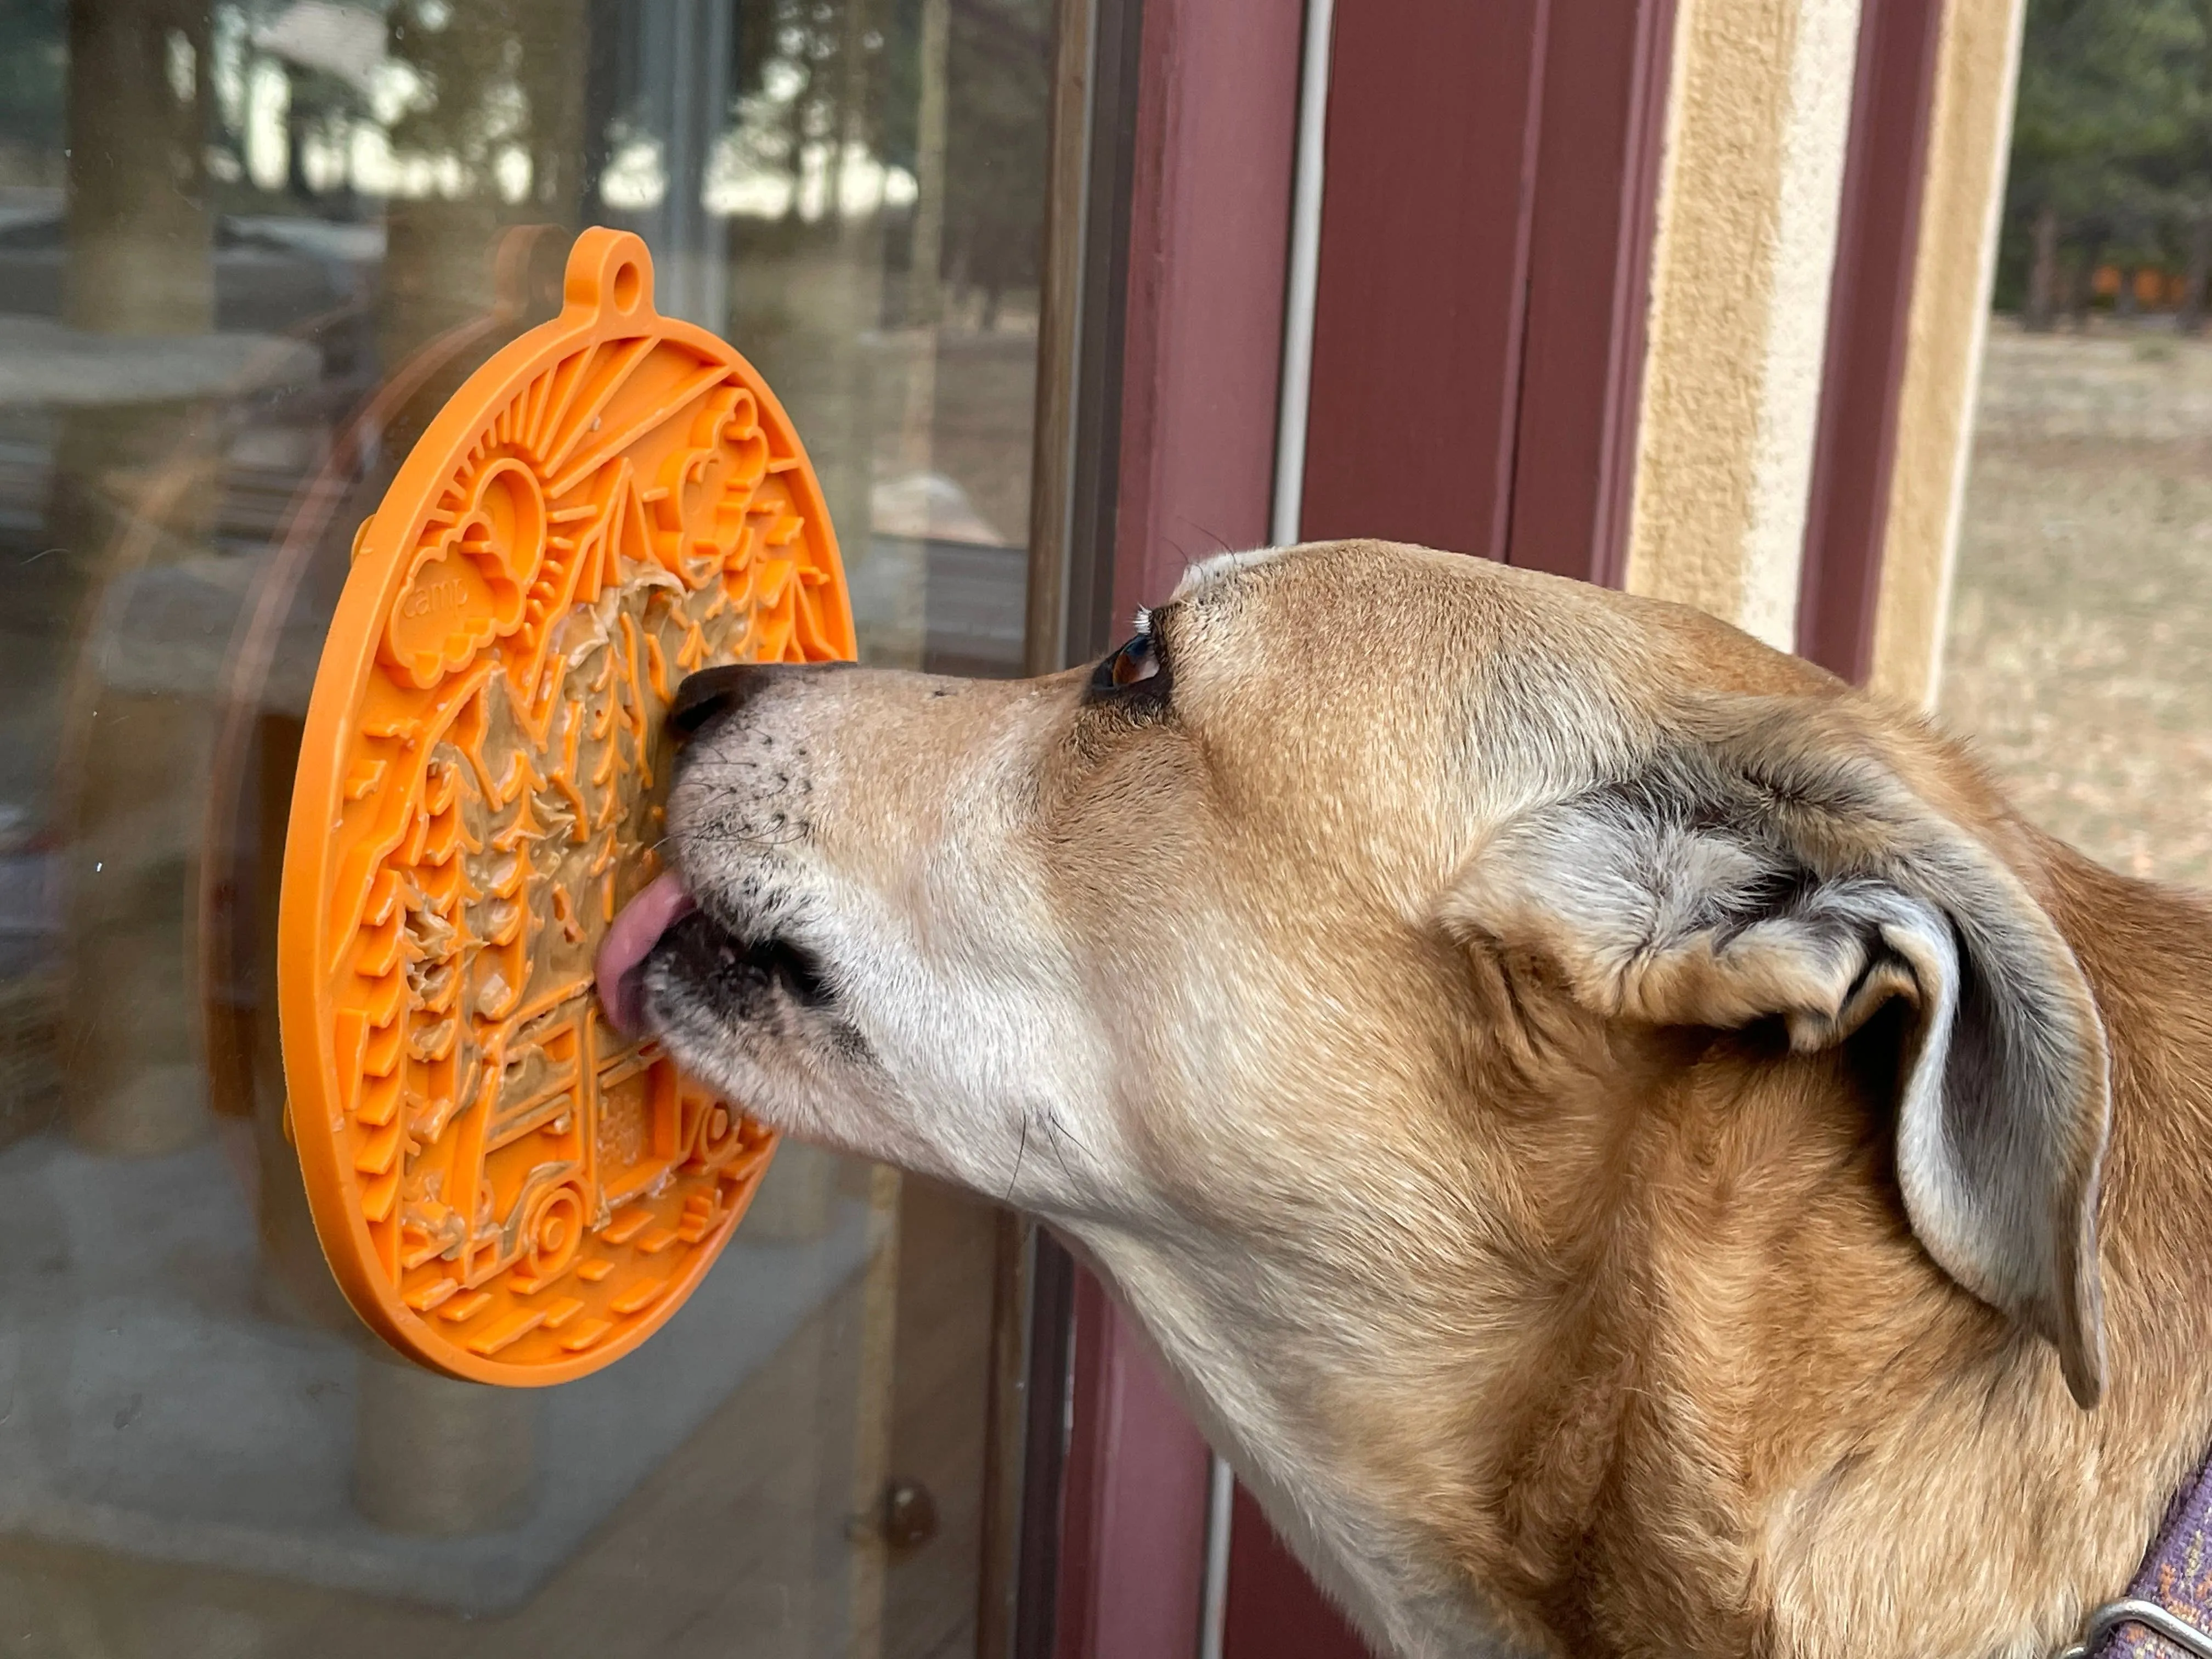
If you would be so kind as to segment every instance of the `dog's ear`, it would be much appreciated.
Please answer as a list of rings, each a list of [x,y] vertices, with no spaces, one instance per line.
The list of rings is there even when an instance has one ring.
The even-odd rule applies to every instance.
[[[2110,1110],[2106,1037],[2090,989],[2067,943],[2023,884],[1986,846],[1917,798],[1864,744],[1768,705],[1723,736],[1682,743],[1632,779],[1516,816],[1487,837],[1454,885],[1443,918],[1455,931],[1548,957],[1577,1000],[1602,1015],[1656,1024],[1733,1029],[1778,1018],[1801,1051],[1843,1042],[1893,998],[1909,1005],[1899,1082],[1896,1163],[1909,1223],[1932,1258],[1966,1289],[2050,1340],[2076,1401],[2094,1406],[2105,1384],[2094,1212]]]

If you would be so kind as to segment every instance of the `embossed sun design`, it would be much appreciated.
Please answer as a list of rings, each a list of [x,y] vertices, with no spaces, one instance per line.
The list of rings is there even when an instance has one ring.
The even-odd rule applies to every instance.
[[[630,1042],[606,1022],[593,992],[592,955],[616,910],[657,872],[667,702],[684,674],[717,662],[849,658],[853,636],[836,544],[812,472],[783,411],[744,360],[705,331],[653,313],[647,254],[635,236],[591,230],[571,252],[562,316],[518,339],[480,369],[434,421],[361,535],[313,693],[288,842],[280,932],[280,993],[293,1122],[319,1236],[342,1285],[370,1326],[422,1360],[478,1380],[537,1383],[580,1375],[627,1351],[666,1317],[720,1250],[773,1150],[768,1132],[681,1079],[654,1043]]]

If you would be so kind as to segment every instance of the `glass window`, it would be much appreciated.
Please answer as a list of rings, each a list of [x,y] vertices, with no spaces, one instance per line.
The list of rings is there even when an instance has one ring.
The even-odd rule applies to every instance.
[[[556,309],[562,256],[583,224],[635,228],[654,252],[658,305],[729,338],[781,394],[824,483],[848,570],[864,660],[976,675],[1020,672],[1053,12],[1046,0],[7,0],[0,19],[0,1585],[11,1654],[946,1656],[975,1650],[996,1212],[962,1197],[787,1145],[720,1263],[665,1330],[606,1371],[554,1389],[499,1390],[444,1380],[380,1354],[338,1297],[315,1244],[286,1133],[271,942],[291,772],[320,644],[359,526],[443,400],[501,344]]]

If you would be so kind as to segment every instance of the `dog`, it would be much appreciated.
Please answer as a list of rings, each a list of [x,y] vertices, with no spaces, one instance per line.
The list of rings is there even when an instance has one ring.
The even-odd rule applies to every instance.
[[[2039,1656],[2122,1589],[2212,1425],[2212,908],[2201,895],[2118,877],[2040,833],[1934,727],[1693,611],[1431,550],[1358,541],[1215,556],[1097,665],[1018,683],[837,667],[722,667],[686,681],[668,718],[686,740],[666,809],[671,871],[619,919],[607,994],[696,1075],[789,1133],[1001,1198],[1049,1221],[1133,1310],[1209,1434],[1302,1559],[1384,1653]]]

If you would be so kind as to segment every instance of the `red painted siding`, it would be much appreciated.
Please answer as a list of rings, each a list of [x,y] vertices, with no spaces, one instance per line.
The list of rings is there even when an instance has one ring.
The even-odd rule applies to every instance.
[[[1185,1659],[1196,1651],[1202,1584],[1209,1460],[1206,1447],[1127,1319],[1093,1276],[1084,1272],[1076,1290],[1073,1430],[1066,1468],[1055,1659]]]
[[[1864,0],[1840,211],[1820,411],[1808,504],[1797,630],[1798,652],[1849,679],[1863,681],[1870,663],[1919,219],[1942,8],[1941,0]]]
[[[1303,13],[1297,0],[1146,0],[1143,16],[1123,362],[1121,470],[1115,539],[1115,608],[1121,617],[1165,597],[1187,562],[1221,548],[1265,544],[1272,486]]]
[[[1375,535],[1495,557],[1504,556],[1542,82],[1542,47],[1550,0],[1367,0],[1339,10],[1333,48],[1302,532],[1307,538]]]
[[[1241,1486],[1235,1495],[1223,1659],[1370,1659],[1370,1650],[1319,1592],[1267,1522],[1255,1500]]]
[[[1623,578],[1644,344],[1644,315],[1675,0],[1550,0],[1518,416],[1513,436],[1512,495],[1507,562],[1616,586]]]

